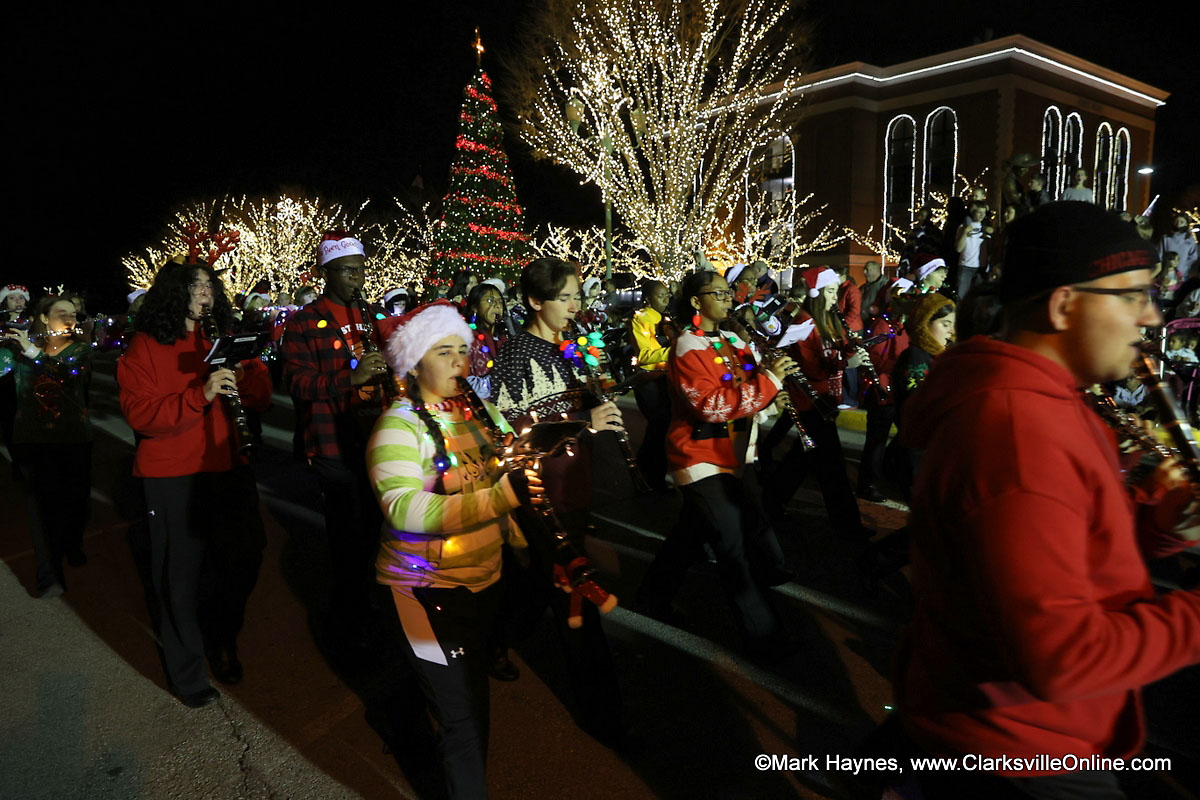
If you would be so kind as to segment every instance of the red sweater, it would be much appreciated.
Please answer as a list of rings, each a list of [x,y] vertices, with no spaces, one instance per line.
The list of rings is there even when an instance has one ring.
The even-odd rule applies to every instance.
[[[1129,756],[1141,747],[1144,729],[1139,688],[1200,659],[1200,592],[1176,591],[1156,596],[1142,557],[1179,550],[1184,542],[1152,527],[1147,509],[1134,506],[1120,476],[1114,437],[1080,396],[1069,373],[1051,361],[1015,345],[978,337],[943,352],[905,411],[904,443],[926,451],[915,488],[910,521],[915,614],[897,660],[896,692],[902,719],[912,737],[934,753],[1019,757],[1076,755]]]
[[[841,349],[829,346],[822,338],[812,317],[802,311],[792,323],[802,326],[802,337],[788,348],[789,353],[805,375],[817,394],[827,397],[834,406],[840,404],[842,393],[842,380],[846,358]],[[808,411],[814,404],[807,394],[799,390],[789,390],[793,407],[798,411]]]
[[[861,291],[855,283],[848,279],[839,286],[838,307],[851,331],[856,332],[863,330],[864,325],[861,316],[862,296]]]
[[[205,401],[203,387],[210,368],[202,360],[211,347],[196,329],[171,345],[162,345],[146,333],[137,333],[118,363],[118,378],[122,410],[131,428],[143,437],[137,444],[133,474],[140,477],[175,477],[201,472],[223,472],[246,460],[236,452],[236,437],[227,403],[218,396],[210,403]],[[246,410],[264,410],[269,404],[272,392],[269,373],[260,360],[243,362],[244,375],[238,382],[239,393]]]
[[[773,401],[783,384],[771,373],[758,367],[746,371],[745,365],[754,363],[753,353],[735,336],[723,337],[720,351],[712,346],[715,338],[684,332],[676,339],[668,364],[668,376],[672,391],[672,418],[667,437],[667,455],[673,477],[681,485],[722,473],[733,473],[747,460],[752,460],[756,428],[753,417]],[[730,367],[717,361],[719,351],[731,361]],[[745,456],[738,444],[747,444],[751,450]],[[738,355],[739,347],[745,355]]]

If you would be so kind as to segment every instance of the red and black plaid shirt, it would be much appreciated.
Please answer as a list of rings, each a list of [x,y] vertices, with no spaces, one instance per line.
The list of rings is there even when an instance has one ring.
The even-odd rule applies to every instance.
[[[323,296],[294,314],[288,322],[283,339],[284,381],[294,401],[298,427],[303,429],[305,455],[335,458],[360,457],[365,451],[365,444],[375,421],[386,406],[380,387],[352,387],[351,382],[351,362],[357,355],[352,351],[350,338],[343,334],[332,311],[332,301]],[[361,325],[357,309],[351,308],[349,317],[357,327]]]

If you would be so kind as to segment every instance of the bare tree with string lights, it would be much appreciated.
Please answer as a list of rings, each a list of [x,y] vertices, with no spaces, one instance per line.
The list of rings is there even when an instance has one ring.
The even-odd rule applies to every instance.
[[[545,11],[508,65],[513,75],[504,89],[517,116],[518,132],[537,158],[550,159],[597,185],[623,224],[650,254],[655,273],[662,278],[688,270],[721,209],[741,190],[748,155],[769,143],[772,132],[799,101],[790,94],[799,78],[800,30],[792,3],[767,0],[548,0]]]

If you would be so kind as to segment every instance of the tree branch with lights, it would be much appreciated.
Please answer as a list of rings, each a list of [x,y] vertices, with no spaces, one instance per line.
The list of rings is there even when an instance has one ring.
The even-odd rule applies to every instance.
[[[770,142],[770,133],[799,101],[790,95],[799,78],[799,38],[790,3],[754,0],[549,0],[546,12],[510,66],[513,75],[505,90],[518,119],[518,132],[537,158],[550,159],[597,185],[634,238],[649,251],[656,277],[676,276],[693,266],[693,255],[713,229],[719,212],[740,192],[748,154]]]

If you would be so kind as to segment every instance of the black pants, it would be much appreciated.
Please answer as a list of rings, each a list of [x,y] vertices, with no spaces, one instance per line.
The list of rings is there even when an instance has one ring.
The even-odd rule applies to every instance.
[[[814,408],[800,413],[800,421],[816,446],[807,452],[797,440],[772,474],[771,482],[765,489],[769,503],[775,508],[782,509],[803,483],[808,470],[812,470],[819,484],[830,521],[837,532],[845,536],[861,536],[863,532],[860,512],[850,484],[842,449],[835,422],[823,418]]]
[[[884,465],[884,455],[890,431],[896,417],[894,405],[868,405],[866,417],[866,434],[859,469],[857,488],[860,494],[867,493],[876,486],[883,473]]]
[[[361,619],[370,612],[372,590],[375,585],[374,562],[379,546],[382,514],[366,473],[365,456],[361,454],[342,459],[313,456],[310,463],[318,479],[323,496],[326,531],[330,553],[333,589],[332,604],[334,613],[345,620]]]
[[[704,558],[703,543],[707,542],[716,554],[718,574],[740,630],[749,640],[769,636],[779,631],[779,620],[770,602],[768,588],[757,576],[784,568],[784,558],[774,533],[761,509],[759,494],[752,470],[746,469],[742,478],[729,474],[716,475],[680,487],[684,502],[679,520],[661,547],[646,574],[639,598],[654,610],[665,610],[681,587],[689,567]]]
[[[667,433],[671,422],[671,404],[666,376],[662,375],[636,387],[634,393],[638,408],[646,420],[646,427],[637,455],[638,467],[652,489],[658,490],[666,488],[665,474],[668,468],[665,446]]]
[[[405,655],[414,669],[438,725],[438,745],[447,792],[451,800],[486,798],[486,762],[490,722],[490,693],[487,670],[492,655],[487,640],[498,608],[500,585],[494,585],[475,594],[465,588],[415,588],[412,595],[422,607],[446,663],[440,664],[418,657],[410,641],[406,639]],[[414,602],[401,591],[394,591],[393,595],[402,620],[405,615],[401,604]]]
[[[13,446],[14,459],[18,458],[26,472],[30,522],[29,528],[35,554],[37,591],[42,592],[56,583],[66,587],[63,569],[63,556],[82,554],[82,536],[90,515],[91,467],[92,443],[24,443]]]
[[[576,705],[575,718],[580,727],[600,739],[610,741],[624,733],[623,706],[614,663],[599,611],[591,602],[582,603],[582,625],[578,629],[569,626],[570,596],[553,585],[553,567],[557,556],[554,540],[541,517],[527,506],[517,509],[516,518],[529,543],[529,567],[510,571],[508,563],[504,577],[510,595],[519,598],[512,601],[513,611],[525,620],[535,621],[550,607]],[[586,511],[562,514],[564,525],[571,532],[571,542],[576,552],[584,552],[583,529]]]
[[[257,581],[266,536],[259,513],[257,488],[250,468],[241,466],[229,471],[144,480],[151,541],[153,578],[161,610],[159,633],[165,670],[171,690],[182,695],[199,692],[210,686],[204,662],[206,645],[233,648],[243,623],[246,603]]]

